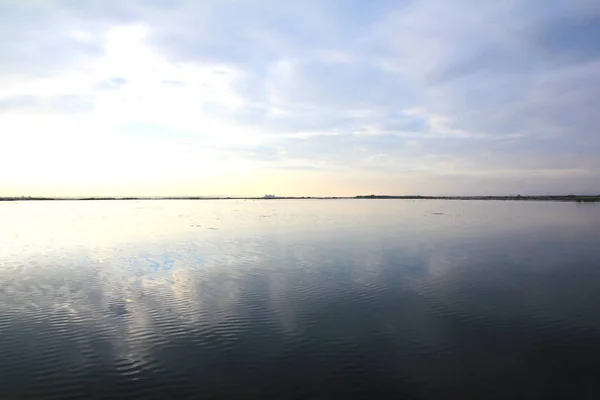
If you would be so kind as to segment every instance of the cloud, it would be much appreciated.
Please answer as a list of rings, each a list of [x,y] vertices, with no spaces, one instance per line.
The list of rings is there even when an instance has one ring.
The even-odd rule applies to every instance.
[[[5,148],[28,149],[17,133],[34,142],[57,131],[32,119],[59,121],[66,131],[57,134],[56,156],[89,153],[81,142],[104,140],[114,144],[105,149],[117,159],[119,141],[137,149],[151,148],[154,143],[187,143],[189,154],[203,154],[218,169],[227,169],[232,161],[257,168],[289,170],[309,165],[338,174],[371,173],[398,177],[416,171],[429,174],[463,176],[470,186],[475,176],[500,177],[507,188],[531,185],[511,171],[555,171],[551,184],[590,187],[590,182],[600,182],[595,154],[600,153],[599,118],[600,50],[600,4],[594,0],[574,0],[488,2],[423,0],[361,2],[357,0],[307,1],[298,6],[269,0],[250,2],[139,0],[110,3],[95,0],[32,2],[0,0],[0,140]],[[130,156],[133,164],[157,171],[141,150]],[[189,157],[185,167],[193,171],[203,170],[206,164]],[[166,164],[178,165],[179,150],[165,153]]]
[[[24,112],[49,113],[63,114],[64,113],[84,113],[92,110],[93,106],[93,102],[89,98],[72,95],[60,95],[43,97],[30,95],[22,95],[0,100],[0,113]]]
[[[409,42],[418,43],[418,69],[409,64],[404,71],[422,82],[425,103],[430,111],[453,116],[459,128],[493,132],[500,134],[517,131],[537,136],[556,122],[557,113],[550,108],[556,107],[564,115],[579,111],[598,101],[592,89],[581,87],[577,79],[593,81],[594,62],[598,57],[593,38],[600,33],[598,26],[588,22],[600,16],[600,7],[587,7],[585,18],[581,7],[567,7],[564,2],[555,2],[559,11],[544,10],[541,2],[508,2],[491,6],[486,4],[474,5],[466,12],[467,2],[443,3],[432,1],[415,2],[410,12],[388,22],[394,24],[396,37],[401,37],[404,44],[391,53],[401,57],[406,53],[413,54]],[[561,134],[581,136],[580,123],[563,127]],[[577,97],[565,98],[565,84],[571,90],[577,90]],[[414,25],[424,26],[421,33]],[[584,58],[580,57],[582,49],[586,49]]]

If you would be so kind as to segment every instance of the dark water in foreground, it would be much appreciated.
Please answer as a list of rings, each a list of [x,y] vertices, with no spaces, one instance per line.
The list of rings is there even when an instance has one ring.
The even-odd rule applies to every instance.
[[[600,399],[600,206],[543,202],[422,201],[373,200],[283,201],[175,201],[29,202],[0,204],[0,399],[193,398],[327,399],[331,398],[448,399]]]

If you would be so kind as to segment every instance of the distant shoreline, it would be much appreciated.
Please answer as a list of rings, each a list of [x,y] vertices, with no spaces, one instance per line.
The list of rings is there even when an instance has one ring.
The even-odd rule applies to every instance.
[[[82,197],[72,198],[50,197],[0,197],[0,201],[76,201],[139,200],[242,200],[307,200],[311,199],[328,200],[347,199],[366,200],[385,199],[408,200],[485,200],[508,201],[559,201],[582,202],[600,202],[600,195],[572,195],[550,196],[446,196],[405,196],[383,195],[363,195],[351,197],[196,197],[192,196],[172,197]]]

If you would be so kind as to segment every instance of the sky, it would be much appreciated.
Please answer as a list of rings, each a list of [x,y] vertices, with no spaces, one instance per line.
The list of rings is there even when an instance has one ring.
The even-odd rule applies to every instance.
[[[362,194],[437,195],[600,194],[600,0],[307,0],[299,2],[272,0],[0,0],[0,196],[136,196],[207,195],[352,196]]]

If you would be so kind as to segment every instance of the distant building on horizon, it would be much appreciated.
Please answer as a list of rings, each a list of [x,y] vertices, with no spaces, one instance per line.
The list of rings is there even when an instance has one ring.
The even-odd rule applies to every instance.
[[[262,198],[267,199],[272,199],[276,198],[276,196],[272,194],[267,194]]]

